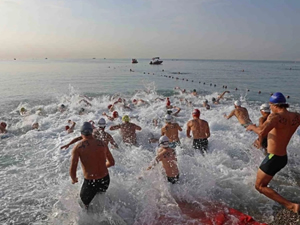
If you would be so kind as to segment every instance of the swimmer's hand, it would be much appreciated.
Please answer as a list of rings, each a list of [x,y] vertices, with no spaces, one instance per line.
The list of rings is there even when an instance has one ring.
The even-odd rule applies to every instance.
[[[106,116],[106,113],[104,112],[103,111],[102,115]]]
[[[188,138],[191,138],[191,135],[187,135]]]
[[[260,149],[262,147],[261,144],[257,138],[253,144],[255,148],[256,147],[258,149]]]
[[[150,166],[146,169],[148,170],[152,169],[152,166]]]
[[[74,184],[78,182],[78,178],[77,177],[74,179],[72,179],[72,184]]]
[[[68,144],[63,146],[59,149],[63,150],[61,149],[66,149],[70,146]]]

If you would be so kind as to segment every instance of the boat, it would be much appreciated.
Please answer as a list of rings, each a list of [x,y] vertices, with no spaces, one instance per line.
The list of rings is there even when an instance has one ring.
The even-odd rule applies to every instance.
[[[132,59],[132,63],[135,64],[133,63],[138,63],[137,59]]]
[[[162,64],[163,61],[162,60],[161,61],[159,57],[155,57],[151,59],[153,60],[150,61],[150,65],[158,65]]]

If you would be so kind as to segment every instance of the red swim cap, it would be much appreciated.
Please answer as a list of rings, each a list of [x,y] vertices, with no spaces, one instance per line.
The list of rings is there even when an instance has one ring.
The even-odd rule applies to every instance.
[[[198,109],[194,109],[192,113],[193,116],[199,117],[200,115],[200,110]]]
[[[113,115],[114,118],[118,117],[118,112],[116,111],[114,111],[112,115]]]
[[[108,109],[109,109],[114,105],[110,104],[108,105]]]
[[[133,99],[133,102],[137,102],[137,100],[135,99]]]
[[[71,128],[69,126],[65,126],[65,130],[67,130]]]
[[[5,122],[1,122],[1,126],[5,128],[6,128],[7,124]]]

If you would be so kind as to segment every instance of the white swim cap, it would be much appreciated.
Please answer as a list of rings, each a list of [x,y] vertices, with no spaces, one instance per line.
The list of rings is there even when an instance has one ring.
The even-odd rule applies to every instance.
[[[169,147],[169,138],[166,136],[161,136],[159,140],[159,146],[164,147]]]
[[[168,114],[166,115],[165,116],[165,122],[171,122],[172,120],[172,116]]]
[[[237,99],[234,103],[235,106],[241,106],[241,102],[238,100]]]
[[[265,103],[261,105],[260,108],[261,111],[269,113],[270,112],[270,108],[268,103]]]
[[[100,118],[98,122],[99,127],[103,127],[102,128],[106,126],[106,122],[104,118]]]

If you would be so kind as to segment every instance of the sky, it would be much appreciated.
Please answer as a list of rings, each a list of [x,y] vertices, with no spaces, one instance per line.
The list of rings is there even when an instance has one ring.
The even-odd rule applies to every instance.
[[[300,0],[294,0],[170,0],[0,0],[0,59],[24,58],[28,59],[49,58],[150,58],[157,56],[166,59],[225,59],[248,60],[285,60],[300,61]]]

